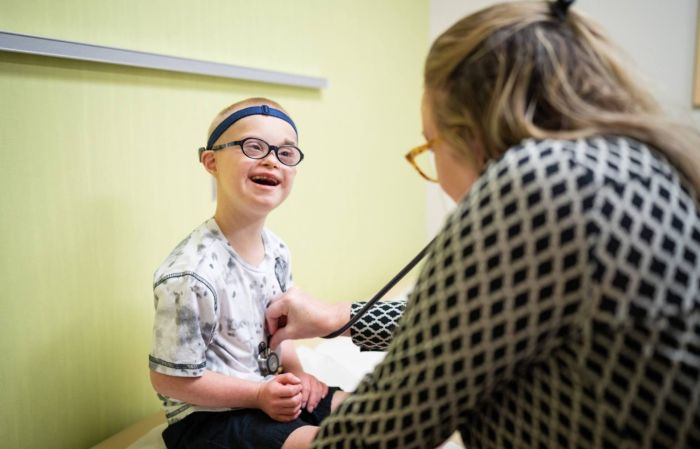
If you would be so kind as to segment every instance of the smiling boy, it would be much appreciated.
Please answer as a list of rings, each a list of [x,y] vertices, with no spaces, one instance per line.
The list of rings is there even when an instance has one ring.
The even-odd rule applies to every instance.
[[[290,288],[292,279],[288,247],[264,226],[267,215],[288,197],[303,154],[297,145],[298,137],[295,124],[278,103],[262,98],[253,98],[231,105],[216,116],[209,130],[207,146],[199,150],[200,161],[216,181],[217,202],[215,215],[198,227],[174,249],[155,273],[154,292],[155,310],[153,348],[149,357],[152,385],[162,399],[169,425],[162,434],[168,448],[205,447],[293,449],[307,446],[315,434],[319,423],[346,395],[304,372],[291,343],[283,343],[281,349],[285,374],[275,374],[275,354],[269,354],[264,312],[271,299]]]

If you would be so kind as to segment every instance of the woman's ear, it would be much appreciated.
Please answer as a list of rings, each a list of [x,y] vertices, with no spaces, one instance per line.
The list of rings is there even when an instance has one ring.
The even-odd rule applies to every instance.
[[[216,164],[215,151],[207,150],[202,153],[201,160],[202,164],[207,171],[212,175],[216,175],[217,170],[216,168]]]

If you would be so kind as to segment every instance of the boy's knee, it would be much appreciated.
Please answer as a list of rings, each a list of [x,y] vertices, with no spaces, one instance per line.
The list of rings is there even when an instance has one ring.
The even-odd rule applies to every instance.
[[[309,447],[313,439],[318,431],[318,427],[309,425],[307,425],[298,428],[292,432],[283,444],[282,449],[304,449]]]

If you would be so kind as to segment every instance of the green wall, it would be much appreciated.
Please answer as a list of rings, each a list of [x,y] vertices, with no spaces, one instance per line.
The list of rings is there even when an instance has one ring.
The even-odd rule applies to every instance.
[[[203,144],[209,121],[219,109],[244,97],[262,95],[278,100],[291,112],[300,129],[300,144],[307,156],[298,173],[295,189],[286,203],[271,215],[268,225],[291,245],[296,283],[321,298],[332,300],[367,297],[392,275],[424,244],[424,185],[403,160],[404,151],[421,142],[419,112],[422,62],[427,48],[428,0],[171,1],[0,0],[0,30],[9,31],[324,77],[331,83],[325,90],[293,88],[0,52],[0,312],[0,446],[7,448],[86,448],[159,408],[147,378],[147,355],[150,346],[152,309],[151,274],[175,244],[214,211],[210,179],[196,161],[195,148]]]

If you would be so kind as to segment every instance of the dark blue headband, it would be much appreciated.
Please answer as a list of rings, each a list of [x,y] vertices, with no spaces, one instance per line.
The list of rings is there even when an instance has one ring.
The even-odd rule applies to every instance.
[[[295,124],[289,116],[280,110],[272,108],[266,105],[259,106],[255,106],[242,109],[235,112],[230,115],[217,126],[209,137],[206,149],[210,150],[218,138],[231,126],[240,119],[253,115],[263,115],[272,116],[283,120],[291,125],[297,135],[298,133]]]

